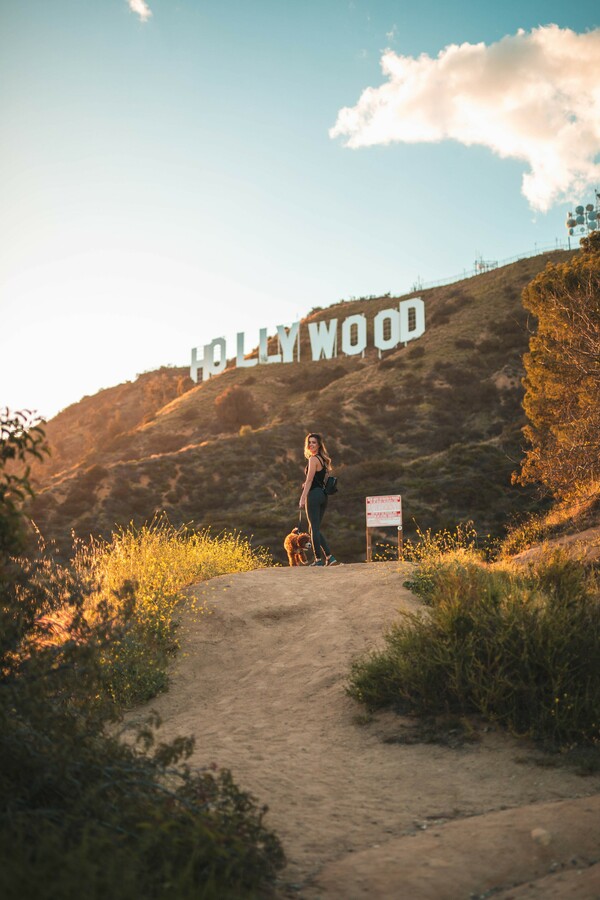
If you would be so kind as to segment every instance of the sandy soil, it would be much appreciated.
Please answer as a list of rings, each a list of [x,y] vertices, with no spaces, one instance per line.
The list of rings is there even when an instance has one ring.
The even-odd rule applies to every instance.
[[[397,617],[400,609],[415,610],[420,605],[402,585],[405,575],[396,563],[348,565],[330,569],[271,569],[217,578],[190,589],[209,608],[210,614],[186,617],[181,632],[182,650],[174,664],[170,690],[149,704],[163,717],[162,736],[196,735],[194,763],[231,768],[238,784],[270,807],[266,822],[281,837],[289,861],[277,889],[279,897],[324,898],[391,898],[451,900],[490,896],[522,898],[561,897],[598,900],[600,893],[600,817],[600,777],[582,778],[562,768],[543,768],[531,762],[536,750],[491,728],[478,742],[457,747],[399,743],[411,723],[386,712],[366,722],[365,710],[346,695],[345,686],[350,660],[365,650],[382,644],[382,629]],[[148,711],[141,708],[133,718],[138,720]]]

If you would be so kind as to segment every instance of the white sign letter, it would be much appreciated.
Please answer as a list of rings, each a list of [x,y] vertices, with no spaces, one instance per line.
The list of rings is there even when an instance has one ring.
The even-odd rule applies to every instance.
[[[382,351],[392,349],[400,342],[400,321],[399,312],[393,308],[380,311],[375,317],[374,322],[374,344],[377,349]],[[387,339],[384,337],[386,320],[390,322],[390,337]]]
[[[337,354],[337,318],[329,320],[329,322],[323,321],[316,323],[308,323],[308,327],[313,361],[318,361],[321,357],[330,359]]]
[[[196,383],[198,382],[198,371],[202,368],[203,364],[203,359],[198,360],[198,348],[192,348],[191,355],[192,353],[191,359],[190,376],[192,380]]]
[[[241,368],[254,366],[258,363],[258,359],[256,357],[248,359],[245,358],[244,350],[245,336],[244,332],[237,333],[237,343],[236,366]]]
[[[283,355],[283,363],[289,363],[293,362],[293,354],[294,344],[297,338],[299,330],[300,322],[295,322],[290,328],[288,332],[284,326],[280,325],[277,326],[277,332]]]
[[[342,351],[347,355],[356,355],[363,352],[366,346],[366,336],[367,330],[365,317],[361,314],[356,314],[345,319],[342,326]],[[351,340],[353,326],[357,327],[357,341],[353,344]]]
[[[261,364],[274,363],[281,363],[281,354],[268,355],[267,334],[267,328],[263,328],[259,330],[259,361]]]
[[[408,342],[421,336],[425,330],[425,314],[424,301],[419,297],[399,302],[400,329],[400,342]]]
[[[190,374],[193,380],[197,383],[199,370],[202,369],[202,380],[207,381],[213,375],[219,374],[225,369],[227,361],[226,354],[226,343],[224,338],[218,338],[213,340],[210,344],[204,345],[203,349],[204,355],[202,359],[198,359],[198,348],[192,348],[192,360]],[[214,351],[217,346],[220,350],[220,357],[217,362],[214,358]]]

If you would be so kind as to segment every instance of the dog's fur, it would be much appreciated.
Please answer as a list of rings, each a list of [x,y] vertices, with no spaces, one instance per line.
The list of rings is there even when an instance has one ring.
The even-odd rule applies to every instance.
[[[312,546],[309,533],[301,533],[296,526],[289,535],[285,538],[284,547],[287,552],[290,566],[307,565],[306,551],[311,549]]]

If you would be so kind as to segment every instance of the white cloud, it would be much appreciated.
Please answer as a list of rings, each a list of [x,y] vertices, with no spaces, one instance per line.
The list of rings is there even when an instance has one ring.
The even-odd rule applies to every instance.
[[[448,46],[434,59],[425,54],[416,58],[401,56],[388,49],[380,61],[387,82],[377,88],[366,88],[355,107],[340,109],[330,137],[345,137],[347,146],[355,148],[395,142],[416,143],[453,139],[466,145],[477,144],[487,146],[500,156],[525,160],[531,169],[523,175],[522,190],[533,209],[546,210],[555,202],[580,193],[592,184],[600,182],[600,165],[595,161],[600,151],[600,29],[581,34],[549,24],[527,33],[521,30],[487,47],[484,43]]]
[[[128,4],[130,9],[139,16],[142,22],[145,22],[153,15],[145,0],[128,0]]]

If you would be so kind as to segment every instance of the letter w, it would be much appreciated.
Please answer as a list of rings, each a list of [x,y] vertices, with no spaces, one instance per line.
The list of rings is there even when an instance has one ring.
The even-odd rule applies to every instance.
[[[309,323],[308,326],[313,361],[318,361],[321,357],[330,359],[337,354],[337,318],[333,318],[329,322],[321,321],[317,323]]]

